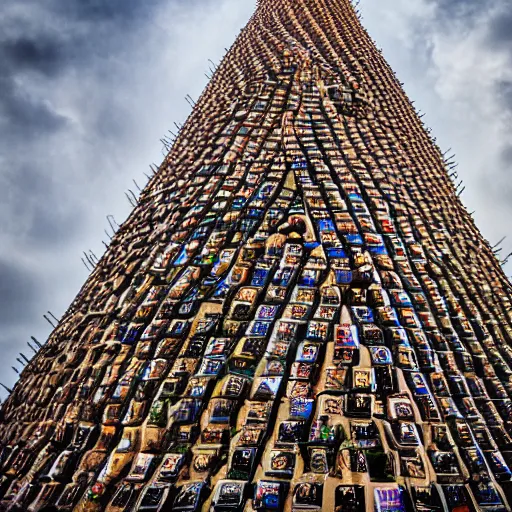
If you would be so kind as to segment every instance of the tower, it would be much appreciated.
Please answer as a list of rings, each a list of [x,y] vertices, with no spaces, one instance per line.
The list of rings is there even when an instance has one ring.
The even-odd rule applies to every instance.
[[[155,511],[316,510],[364,511],[411,510],[507,510],[512,439],[510,286],[496,258],[458,198],[439,148],[432,142],[392,72],[361,25],[348,0],[261,0],[252,18],[222,62],[166,158],[139,197],[138,204],[43,348],[25,369],[1,411],[0,446],[2,509],[38,511],[50,504],[61,510]]]

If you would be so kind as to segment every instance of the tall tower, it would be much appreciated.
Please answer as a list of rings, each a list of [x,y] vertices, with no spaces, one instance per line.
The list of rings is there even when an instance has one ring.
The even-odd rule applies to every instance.
[[[141,194],[138,204],[43,348],[26,368],[0,413],[0,509],[36,512],[51,504],[61,511],[281,511],[507,511],[512,451],[512,343],[511,287],[490,247],[459,200],[440,151],[428,135],[394,75],[363,28],[348,0],[262,0],[201,96],[167,157]]]

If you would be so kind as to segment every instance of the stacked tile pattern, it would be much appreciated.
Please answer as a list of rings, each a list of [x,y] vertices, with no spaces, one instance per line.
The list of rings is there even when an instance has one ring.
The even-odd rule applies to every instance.
[[[62,511],[320,511],[507,511],[512,441],[512,341],[511,288],[497,260],[458,198],[439,149],[429,137],[393,73],[361,25],[348,0],[262,0],[194,108],[175,145],[141,195],[138,204],[41,351],[26,368],[0,414],[0,509],[37,512],[51,505]]]

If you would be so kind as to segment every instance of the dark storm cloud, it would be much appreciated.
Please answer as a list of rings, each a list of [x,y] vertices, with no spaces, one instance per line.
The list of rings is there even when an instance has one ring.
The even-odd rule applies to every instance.
[[[24,180],[26,172],[22,167],[26,165],[24,152],[29,148],[40,150],[45,141],[51,144],[49,137],[75,129],[68,115],[53,104],[48,95],[48,86],[59,77],[71,72],[80,73],[93,64],[106,66],[103,61],[108,59],[126,40],[133,26],[150,16],[153,8],[162,0],[127,0],[106,2],[102,0],[6,0],[0,8],[0,146],[0,153],[9,174],[9,183],[16,193],[19,184],[30,189],[25,191],[27,200],[39,199],[34,195],[42,190],[37,187],[30,187],[30,180]],[[122,123],[118,122],[115,113],[102,114],[106,122],[100,123],[110,132],[122,129]],[[12,190],[4,189],[0,193],[0,200],[5,205],[13,195]],[[51,169],[38,169],[38,174],[51,173]]]
[[[10,222],[14,224],[18,222],[26,227],[24,238],[34,250],[41,246],[50,247],[63,240],[70,242],[76,237],[83,219],[81,206],[70,197],[66,197],[61,188],[64,183],[55,183],[47,170],[40,168],[32,163],[20,163],[13,172],[3,177],[3,186],[8,193]],[[73,215],[69,215],[69,211],[73,211]]]
[[[437,8],[435,22],[441,22],[441,25],[432,25],[430,30],[448,33],[452,30],[469,40],[473,37],[479,37],[481,50],[489,52],[486,60],[490,60],[498,56],[504,56],[512,66],[512,10],[510,2],[506,0],[433,0]],[[512,103],[512,81],[510,77],[504,78],[498,75],[490,86],[490,92],[493,101],[497,104],[502,119],[511,129]],[[508,142],[502,154],[509,161]],[[475,66],[474,74],[486,72]]]
[[[445,23],[447,27],[453,27],[463,25],[468,28],[475,23],[481,18],[483,12],[488,12],[500,4],[503,0],[429,0],[435,5],[437,22],[441,22]],[[435,29],[437,27],[431,27]]]
[[[0,77],[0,125],[2,129],[4,138],[4,144],[15,139],[19,142],[26,142],[27,138],[44,136],[55,132],[65,127],[67,120],[42,99],[37,97],[16,83],[15,76]]]
[[[508,109],[512,110],[512,80],[498,80],[495,85],[497,97],[501,104],[505,105]]]
[[[52,38],[48,34],[41,35],[36,38],[32,35],[22,34],[12,34],[12,37],[5,37],[0,43],[0,58],[2,62],[2,68],[12,72],[16,70],[33,70],[48,75],[53,75],[61,66],[65,58],[65,54],[62,42],[56,33]]]
[[[86,65],[93,57],[106,56],[117,46],[122,44],[131,27],[148,17],[161,0],[128,0],[108,2],[101,0],[50,0],[41,3],[34,0],[8,0],[0,9],[0,66],[2,73],[0,83],[0,110],[3,124],[9,127],[6,131],[8,139],[19,136],[19,131],[24,131],[24,137],[45,137],[67,127],[67,119],[33,91],[32,85],[42,79],[54,77],[71,68],[79,68]]]
[[[112,21],[135,22],[146,17],[151,13],[151,9],[160,3],[160,0],[113,0],[106,2],[103,0],[50,0],[49,4],[52,10],[59,13],[68,18],[82,21],[103,23]]]
[[[501,80],[497,82],[495,87],[497,99],[502,107],[502,116],[504,125],[509,133],[512,131],[512,80]],[[512,170],[512,144],[509,137],[507,137],[503,148],[499,156],[505,172],[510,173]],[[510,186],[508,186],[506,191],[510,191]],[[510,179],[506,181],[510,184]],[[508,196],[507,198],[508,202],[510,199]]]
[[[0,346],[4,357],[0,361],[0,381],[11,386],[17,375],[10,369],[19,350],[26,350],[25,342],[33,334],[43,343],[51,329],[41,316],[48,308],[58,316],[67,308],[88,274],[80,259],[83,251],[91,249],[100,257],[102,249],[103,228],[108,226],[105,216],[112,213],[119,222],[131,211],[122,191],[134,187],[132,177],[142,186],[148,165],[161,159],[159,139],[175,121],[183,122],[190,110],[184,96],[190,92],[196,98],[203,86],[208,57],[218,60],[252,10],[252,0],[63,0],[2,0],[0,4],[0,216]],[[224,23],[222,34],[216,28]]]
[[[492,52],[500,53],[506,56],[510,67],[512,64],[512,9],[504,3],[495,13],[489,22],[486,43]],[[512,130],[512,76],[497,80],[494,86],[496,101],[501,106],[501,117],[504,127],[504,131],[509,134]],[[509,137],[506,137],[503,148],[500,153],[499,160],[502,165],[501,171],[510,174],[512,171],[512,145]],[[510,177],[506,181],[507,185],[506,190],[510,193]],[[509,196],[505,200],[510,201]]]
[[[7,329],[15,325],[19,324],[20,317],[26,318],[35,314],[35,290],[34,283],[27,269],[21,267],[10,261],[5,261],[0,259],[0,322],[3,329]]]
[[[506,145],[502,151],[500,156],[505,165],[507,165],[512,168],[512,145]]]
[[[89,174],[86,186],[102,170],[86,164],[89,157],[83,146],[89,146],[89,151],[102,151],[93,145],[99,136],[112,143],[124,129],[121,105],[92,91],[90,97],[82,92],[91,107],[86,112],[90,119],[72,120],[72,113],[63,110],[58,91],[65,95],[76,92],[64,86],[66,80],[82,76],[93,83],[109,80],[109,71],[117,69],[110,59],[119,57],[125,46],[130,47],[130,36],[152,13],[161,0],[4,0],[0,7],[0,152],[0,257],[0,346],[4,355],[13,359],[16,349],[31,333],[43,337],[48,330],[40,316],[51,306],[51,293],[42,291],[54,286],[63,286],[52,260],[58,261],[58,253],[71,249],[80,265],[80,254],[87,246],[72,248],[88,220],[73,184],[83,188],[81,174]],[[14,359],[0,366],[0,381],[12,381],[11,363],[16,365]],[[44,254],[53,255],[46,265],[42,259]],[[81,134],[89,125],[91,135]]]
[[[33,20],[21,20],[11,15],[8,7],[4,6],[0,11],[0,68],[2,72],[0,80],[0,119],[3,133],[7,138],[3,141],[11,141],[23,134],[24,138],[52,133],[64,127],[66,123],[65,117],[54,111],[52,107],[43,99],[38,97],[26,87],[27,82],[35,79],[39,75],[47,77],[53,76],[61,70],[65,60],[64,46],[57,30],[53,30],[48,33],[34,33],[30,26]]]
[[[490,46],[495,49],[504,49],[512,54],[512,49],[511,45],[512,41],[512,11],[508,5],[504,4],[495,13],[490,21],[487,40]]]

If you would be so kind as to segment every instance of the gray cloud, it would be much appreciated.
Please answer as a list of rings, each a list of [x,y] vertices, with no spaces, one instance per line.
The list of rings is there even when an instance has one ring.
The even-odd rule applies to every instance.
[[[163,157],[159,139],[175,121],[183,122],[191,109],[183,97],[188,93],[197,98],[206,82],[203,72],[208,71],[208,58],[218,61],[254,8],[252,0],[238,4],[233,0],[129,0],[106,2],[102,0],[6,0],[0,4],[0,204],[0,300],[2,328],[0,335],[0,381],[10,385],[17,378],[11,367],[19,350],[27,352],[26,341],[33,335],[43,342],[51,328],[41,316],[49,309],[58,316],[66,309],[88,274],[80,259],[82,251],[91,249],[99,256],[102,252],[107,213],[121,222],[131,210],[123,191],[134,187],[132,178],[142,186],[150,163],[159,163]]]
[[[32,70],[50,76],[55,74],[61,66],[65,58],[63,48],[58,39],[57,33],[53,38],[43,35],[36,38],[34,36],[22,35],[14,39],[6,38],[1,42],[1,57],[3,65],[3,69],[14,70]]]
[[[508,85],[511,81],[512,46],[508,40],[512,31],[508,30],[512,16],[512,5],[505,0],[370,0],[365,0],[361,4],[367,29],[383,48],[384,54],[405,85],[406,90],[419,109],[426,113],[424,120],[432,129],[442,149],[451,148],[459,164],[458,171],[466,187],[462,198],[469,211],[476,210],[475,219],[484,236],[492,242],[512,234],[508,220],[512,214],[512,206],[510,202],[512,162],[509,138],[512,107]],[[504,251],[512,249],[510,235],[504,245]],[[508,264],[508,272],[512,272],[512,265]]]
[[[512,54],[512,49],[510,45],[512,42],[512,13],[509,6],[505,4],[500,6],[495,12],[489,23],[488,28],[487,40],[491,47],[495,49],[505,49]]]
[[[473,23],[477,21],[483,11],[491,9],[501,0],[431,0],[437,10],[436,16],[438,21],[442,21],[452,26],[459,24],[463,24],[466,28],[470,28]]]
[[[36,312],[37,290],[34,286],[30,275],[27,269],[21,268],[11,261],[4,261],[0,260],[0,321],[3,328],[10,328],[18,323],[18,317],[20,310],[25,310],[27,315],[32,315]]]
[[[5,131],[7,137],[7,141],[15,141],[19,139],[25,140],[29,137],[41,136],[41,134],[52,133],[64,127],[66,123],[65,117],[55,112],[49,104],[39,98],[35,97],[21,86],[17,85],[13,77],[0,77],[0,96],[2,99],[0,103],[0,124]]]

